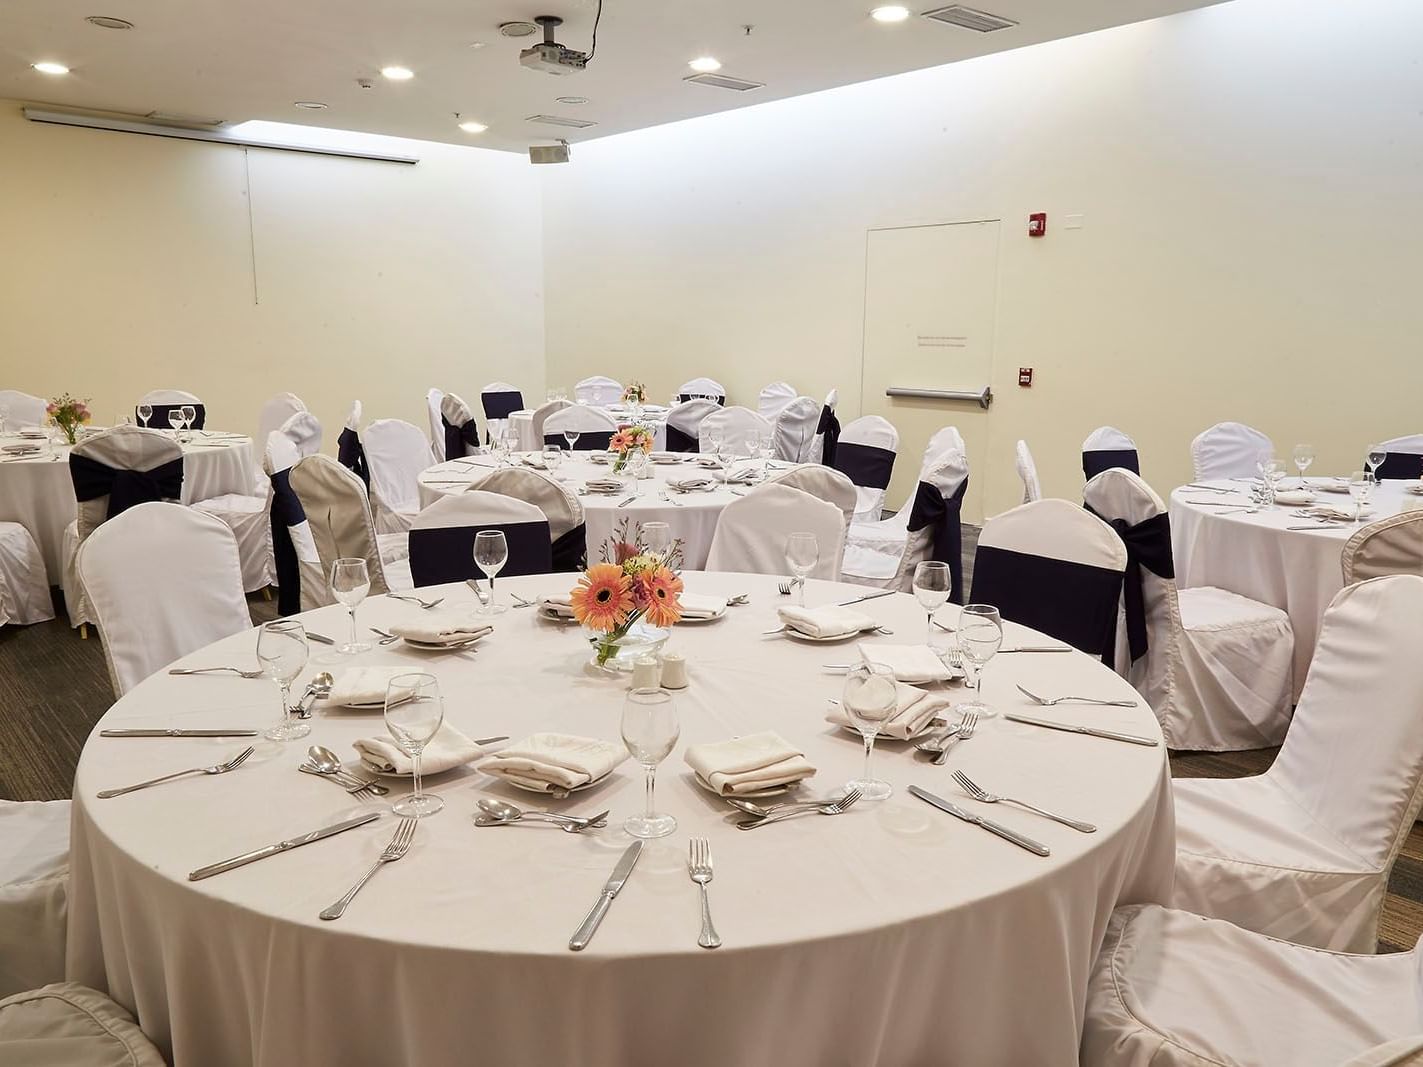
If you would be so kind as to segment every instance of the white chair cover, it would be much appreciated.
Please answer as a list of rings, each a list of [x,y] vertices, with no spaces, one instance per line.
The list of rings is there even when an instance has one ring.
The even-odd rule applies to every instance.
[[[1083,469],[1085,478],[1089,479],[1104,470],[1114,467],[1123,467],[1140,474],[1139,459],[1134,441],[1122,431],[1110,426],[1103,426],[1093,431],[1084,441],[1082,448]]]
[[[848,532],[858,498],[853,484],[843,473],[822,465],[808,463],[782,471],[772,473],[766,482],[787,485],[807,493],[816,498],[834,504],[843,514],[845,527]]]
[[[833,466],[847,474],[856,485],[859,499],[854,522],[878,522],[882,515],[886,489],[889,483],[899,444],[898,430],[887,420],[879,416],[869,415],[853,420],[841,432]]]
[[[354,400],[350,406],[344,428],[359,434],[363,417],[363,403],[359,400]]]
[[[146,503],[132,507],[98,529],[79,547],[78,566],[86,596],[98,624],[115,694],[120,697],[144,678],[181,656],[252,626],[241,581],[240,563],[231,531],[219,520],[197,510],[170,503]]]
[[[722,435],[724,451],[736,455],[749,455],[750,443],[753,437],[769,438],[772,433],[772,425],[757,413],[739,405],[715,410],[702,419],[698,427],[699,452],[712,452],[711,439],[717,432]]]
[[[0,1063],[38,1067],[165,1067],[164,1057],[136,1024],[131,1014],[104,994],[76,983],[56,982],[42,988],[15,994],[0,1002]]]
[[[716,401],[720,404],[724,404],[726,397],[726,391],[721,384],[712,379],[704,377],[699,377],[684,383],[678,390],[678,398],[681,403],[696,399],[710,399]]]
[[[401,419],[378,419],[367,426],[363,441],[370,477],[370,495],[376,529],[382,532],[400,533],[408,530],[415,514],[419,511],[418,475],[429,466],[429,446],[423,433],[415,426]]]
[[[1374,953],[1389,873],[1423,801],[1423,731],[1418,728],[1423,699],[1423,656],[1418,655],[1423,619],[1423,576],[1394,574],[1343,588],[1326,612],[1315,654],[1289,732],[1275,761],[1263,775],[1234,779],[1178,779],[1173,782],[1177,822],[1177,870],[1172,906],[1225,920],[1273,937],[1339,951]]]
[[[0,625],[28,625],[49,620],[55,617],[43,558],[36,543],[26,527],[14,522],[0,522]]]
[[[710,414],[724,410],[716,401],[701,399],[677,404],[670,409],[667,418],[667,445],[671,451],[701,452],[700,426]]]
[[[529,503],[538,508],[548,522],[552,546],[552,564],[555,571],[581,571],[586,558],[586,539],[584,510],[573,489],[542,472],[521,467],[496,469],[469,487],[474,490],[495,493]]]
[[[773,441],[775,458],[798,463],[815,462],[814,456],[821,411],[821,405],[809,397],[797,397],[782,405],[773,422]]]
[[[768,482],[726,506],[720,515],[709,552],[706,570],[769,574],[788,574],[788,565],[785,558],[785,540],[793,532],[809,532],[816,536],[819,547],[819,560],[809,577],[839,580],[844,541],[843,514],[837,506],[786,485]]]
[[[427,392],[426,397],[427,414],[430,432],[429,451],[434,463],[442,462],[446,459],[445,442],[441,412],[441,406],[445,394],[440,389],[431,387]]]
[[[149,391],[141,397],[139,403],[151,405],[155,410],[148,428],[169,429],[171,425],[167,417],[160,409],[190,404],[198,410],[192,428],[201,429],[205,424],[206,414],[204,402],[194,394],[181,390],[161,389]]]
[[[440,403],[441,424],[441,434],[444,440],[444,454],[446,459],[455,459],[474,454],[479,450],[479,438],[475,415],[467,403],[454,393],[445,393]]]
[[[1140,579],[1148,645],[1146,653],[1133,661],[1129,647],[1125,589],[1118,619],[1114,668],[1140,691],[1157,715],[1169,748],[1210,751],[1253,749],[1281,743],[1291,718],[1293,633],[1287,613],[1217,587],[1176,588],[1165,504],[1139,476],[1121,468],[1111,468],[1093,477],[1084,488],[1085,504],[1106,521],[1121,521],[1136,532],[1121,535],[1140,563]],[[1152,556],[1165,560],[1165,576],[1152,570]]]
[[[410,531],[410,569],[416,588],[488,576],[473,561],[474,536],[483,529],[504,531],[509,555],[499,574],[508,576],[551,573],[551,541],[547,519],[536,505],[495,493],[471,489],[464,493],[443,496],[419,513]]]
[[[1274,452],[1274,446],[1269,437],[1259,431],[1239,422],[1221,422],[1204,431],[1193,440],[1191,450],[1195,480],[1201,480],[1256,476],[1262,453],[1267,457]]]
[[[43,398],[36,397],[18,390],[0,390],[0,414],[7,429],[12,432],[17,429],[42,426],[46,420],[47,401]]]
[[[266,442],[271,432],[279,430],[295,415],[308,412],[308,408],[300,398],[293,393],[285,392],[278,394],[264,404],[260,412],[257,442]]]
[[[70,801],[18,802],[0,800],[0,998],[64,979],[65,960]]]
[[[1423,435],[1410,435],[1381,442],[1380,447],[1388,454],[1386,460],[1374,471],[1379,479],[1416,479],[1423,475]]]
[[[1391,516],[1367,525],[1352,535],[1343,549],[1341,560],[1345,585],[1389,574],[1423,574],[1423,510],[1414,509]]]
[[[320,452],[323,441],[323,427],[317,417],[309,412],[301,412],[294,415],[280,425],[279,430],[295,447],[300,458]]]
[[[1026,441],[1018,440],[1015,450],[1016,470],[1024,486],[1023,504],[1042,499],[1042,491],[1036,466]]]
[[[777,381],[769,384],[761,390],[758,399],[758,413],[769,421],[774,423],[788,404],[799,397],[796,391],[787,381]]]
[[[1112,916],[1088,986],[1081,1064],[1092,1067],[1222,1067],[1226,1065],[1333,1067],[1408,1063],[1406,1050],[1423,1047],[1416,1038],[1423,1029],[1423,1005],[1419,974],[1423,950],[1373,956],[1324,952],[1264,937],[1225,923],[1150,904],[1119,908]]]
[[[558,411],[575,406],[573,402],[566,399],[556,399],[546,402],[533,412],[531,423],[532,431],[532,441],[541,447],[544,440],[546,422],[549,416]]]
[[[543,429],[544,439],[558,438],[557,444],[566,445],[561,436],[567,431],[577,431],[581,436],[572,447],[578,451],[607,449],[607,437],[616,432],[618,423],[609,412],[598,406],[576,404],[553,412],[545,419]]]
[[[588,404],[603,407],[618,403],[621,399],[623,388],[622,384],[616,380],[605,376],[593,376],[579,381],[574,388],[575,400],[580,404]]]

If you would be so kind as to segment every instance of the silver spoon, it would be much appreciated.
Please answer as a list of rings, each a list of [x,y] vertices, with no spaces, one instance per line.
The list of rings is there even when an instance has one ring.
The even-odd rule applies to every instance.
[[[391,644],[401,639],[392,633],[374,627],[370,627],[371,631],[380,637],[379,643],[383,646]]]
[[[304,718],[311,718],[311,709],[316,700],[326,697],[330,692],[334,683],[334,679],[330,672],[321,672],[309,682],[302,696],[293,710],[297,717]]]
[[[418,597],[406,594],[387,593],[390,598],[416,604],[423,609],[427,610],[432,609],[442,603],[444,599],[443,597],[427,602]]]
[[[607,811],[589,818],[583,818],[536,810],[526,810],[504,801],[482,798],[477,802],[478,806],[491,821],[499,823],[508,823],[524,819],[541,820],[556,823],[563,829],[574,832],[601,824],[606,824]],[[493,823],[483,823],[477,818],[476,825],[489,825]]]
[[[836,815],[843,814],[863,796],[859,789],[851,789],[841,798],[832,802],[808,808],[799,808],[776,813],[769,816],[737,822],[738,829],[749,830],[801,814],[815,812],[825,815]]]
[[[377,795],[387,795],[390,789],[376,781],[368,781],[344,770],[338,756],[329,749],[318,745],[312,745],[308,751],[308,757],[312,766],[320,773],[336,777],[338,781],[348,781],[353,784],[359,784]]]

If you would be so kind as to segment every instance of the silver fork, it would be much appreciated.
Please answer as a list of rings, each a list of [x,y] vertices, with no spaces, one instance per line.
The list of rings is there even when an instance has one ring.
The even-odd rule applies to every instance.
[[[1053,698],[1045,698],[1031,692],[1020,684],[1016,687],[1035,703],[1041,706],[1053,706],[1060,703],[1080,703],[1098,706],[1127,707],[1138,707],[1138,701],[1108,700],[1076,696],[1064,696]]]
[[[378,643],[384,646],[391,644],[401,639],[397,635],[374,627],[370,627],[371,631],[382,639]]]
[[[358,892],[383,865],[399,860],[407,854],[415,829],[417,820],[412,818],[402,818],[392,839],[375,863],[351,888],[346,894],[333,904],[319,913],[321,920],[333,920],[339,918]]]
[[[97,797],[107,799],[187,776],[199,774],[214,775],[226,773],[235,769],[247,760],[255,751],[254,747],[249,746],[236,756],[226,762],[207,767],[194,768],[173,773],[124,787],[99,791]]]
[[[661,490],[659,494],[662,500],[670,503],[675,506],[683,506],[681,501],[671,497],[666,490]]]
[[[951,740],[946,738],[943,746],[934,757],[932,761],[933,765],[942,765],[946,762],[949,752],[956,742],[970,739],[974,734],[979,718],[978,713],[970,711],[965,714],[956,732],[956,737]]]
[[[514,600],[516,608],[525,608],[535,606],[535,602],[531,600],[527,600],[516,593],[511,592],[509,596]]]
[[[795,583],[795,579],[779,581],[777,587],[780,594],[784,596],[790,596]]]
[[[263,670],[244,670],[234,667],[223,666],[219,667],[191,668],[173,668],[168,671],[169,675],[181,676],[200,675],[212,673],[229,672],[246,679],[254,679],[264,677],[265,673]]]
[[[838,815],[844,813],[862,797],[862,792],[858,789],[851,789],[842,797],[837,800],[812,807],[801,807],[759,818],[737,822],[737,828],[744,830],[752,829],[785,819],[812,812],[827,815]]]
[[[689,842],[689,856],[688,865],[690,878],[699,885],[701,901],[701,916],[702,924],[697,943],[702,947],[710,949],[719,947],[722,942],[713,925],[710,911],[707,885],[713,880],[713,868],[708,839],[704,837],[692,837]]]
[[[371,799],[389,792],[385,787],[375,788],[379,783],[369,782],[356,776],[339,772],[329,773],[321,771],[308,763],[304,762],[298,765],[298,771],[329,780],[349,795],[361,799]]]
[[[437,606],[443,602],[443,597],[427,602],[418,597],[412,595],[392,593],[387,594],[390,598],[417,604],[423,609],[429,610]]]
[[[990,793],[984,790],[960,771],[955,771],[952,778],[975,799],[988,804],[1006,802],[1036,813],[1084,833],[1092,833],[1096,831],[1095,825],[1056,814],[1017,799]]]

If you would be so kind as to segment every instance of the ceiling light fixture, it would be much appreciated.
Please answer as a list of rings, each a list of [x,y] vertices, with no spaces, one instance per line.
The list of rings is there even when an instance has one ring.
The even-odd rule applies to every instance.
[[[51,61],[41,61],[31,65],[34,70],[49,75],[65,75],[70,73],[70,68],[60,63]]]
[[[387,79],[394,81],[403,81],[412,79],[414,76],[414,72],[407,68],[400,66],[388,66],[381,68],[380,74]]]
[[[909,18],[910,12],[907,7],[895,4],[877,6],[871,10],[870,15],[876,21],[883,23],[895,23],[904,21]]]
[[[484,132],[489,128],[485,124],[475,121],[463,121],[458,123],[458,127],[463,131],[470,134],[479,134]]]
[[[518,38],[530,36],[536,33],[538,28],[533,22],[523,21],[510,21],[498,25],[498,29],[501,35],[510,38]]]
[[[589,103],[589,98],[580,96],[561,96],[556,98],[556,102],[568,105],[582,105]]]
[[[106,16],[87,16],[84,21],[96,27],[114,30],[128,30],[133,28],[134,24],[127,20],[121,18]]]
[[[299,109],[310,110],[318,110],[325,109],[329,106],[325,103],[316,101],[295,101],[294,106]]]
[[[703,56],[691,60],[688,65],[693,70],[700,73],[711,73],[719,70],[722,65],[720,61],[713,57],[709,56]]]

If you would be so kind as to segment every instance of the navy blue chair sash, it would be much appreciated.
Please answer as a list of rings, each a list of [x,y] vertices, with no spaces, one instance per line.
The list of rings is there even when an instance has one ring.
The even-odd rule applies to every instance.
[[[522,410],[524,406],[520,391],[482,392],[481,397],[483,409],[487,420],[508,418],[515,411]]]
[[[606,451],[609,447],[614,431],[582,431],[572,447],[576,451]],[[562,433],[545,433],[543,444],[568,449],[568,444]]]
[[[1134,449],[1123,449],[1121,450],[1086,450],[1082,454],[1084,476],[1089,480],[1097,474],[1109,469],[1123,468],[1140,475],[1138,452]]]
[[[152,406],[152,414],[148,424],[148,428],[165,429],[171,428],[169,420],[169,413],[186,405],[178,404],[164,405],[159,403]],[[200,403],[191,405],[195,410],[195,416],[191,429],[203,429],[205,425],[205,406]],[[137,417],[137,407],[134,413]],[[143,425],[141,419],[138,425]]]
[[[580,524],[554,541],[551,548],[552,571],[562,573],[572,573],[581,572],[586,566],[587,545],[586,524]]]
[[[69,469],[77,500],[82,502],[108,496],[107,518],[111,519],[131,507],[144,502],[181,499],[184,471],[182,457],[175,459],[147,471],[114,468],[86,456],[70,454]]]
[[[270,476],[273,492],[270,510],[270,520],[276,576],[279,591],[278,613],[283,616],[295,614],[301,611],[299,562],[289,529],[307,521],[299,499],[289,485],[290,469],[274,473]]]
[[[487,577],[473,560],[474,536],[480,531],[496,530],[504,532],[508,546],[508,560],[499,573],[504,576],[552,573],[549,525],[546,520],[531,522],[460,527],[412,529],[409,536],[410,565],[414,586],[420,587]]]
[[[699,453],[699,440],[669,423],[666,426],[666,444],[669,451],[684,453]]]
[[[1120,571],[1038,556],[979,544],[975,557],[971,601],[996,606],[1004,619],[1036,629],[1092,655],[1099,655],[1107,666],[1113,666],[1118,603],[1124,578]]]
[[[441,419],[444,429],[446,459],[455,459],[466,455],[466,447],[477,448],[480,444],[477,426],[473,416],[462,426],[456,426],[442,415]]]
[[[968,482],[966,477],[953,495],[946,499],[936,486],[920,481],[907,526],[909,532],[917,532],[927,526],[933,525],[931,559],[948,563],[951,576],[950,602],[963,605],[962,531],[961,526],[961,509]]]
[[[889,485],[896,456],[895,452],[876,446],[840,441],[836,449],[834,462],[830,465],[848,476],[855,485],[869,488],[884,489]]]
[[[825,406],[822,410],[816,433],[823,437],[823,441],[821,461],[823,465],[834,467],[838,449],[838,444],[841,427],[833,408]]]
[[[1378,479],[1405,480],[1416,480],[1423,476],[1423,455],[1397,452],[1390,452],[1385,455],[1385,461],[1377,467],[1375,472]]]
[[[337,457],[339,462],[358,476],[369,490],[370,477],[364,449],[356,432],[348,427],[342,430],[337,443]]]
[[[1142,567],[1164,579],[1174,579],[1174,573],[1169,516],[1164,512],[1131,526],[1125,519],[1101,516],[1120,536],[1126,548],[1128,559],[1122,594],[1130,656],[1133,663],[1148,651],[1149,645],[1143,586]],[[1097,514],[1089,505],[1087,511]]]
[[[725,406],[726,398],[724,395],[720,395],[697,393],[679,393],[677,398],[679,403],[684,403],[693,400],[713,400],[720,406]]]

